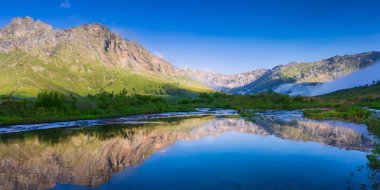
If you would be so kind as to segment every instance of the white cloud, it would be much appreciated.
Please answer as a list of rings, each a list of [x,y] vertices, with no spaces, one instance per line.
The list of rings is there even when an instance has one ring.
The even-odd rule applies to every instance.
[[[335,80],[324,84],[320,87],[314,90],[311,95],[319,95],[328,93],[343,89],[352,88],[358,86],[369,84],[370,84],[374,81],[379,81],[380,79],[380,63],[376,63],[374,64],[359,70],[353,72],[345,76],[339,78]]]
[[[276,88],[274,91],[291,95],[292,96],[302,95],[303,96],[315,96],[325,94],[339,90],[351,88],[368,84],[370,84],[375,81],[380,81],[380,74],[379,76],[380,69],[380,63],[375,63],[375,64],[353,72],[349,74],[323,84],[305,84],[307,83],[301,84],[283,84]]]
[[[60,7],[63,8],[70,8],[71,6],[71,2],[70,4],[69,0],[66,0],[60,4]]]

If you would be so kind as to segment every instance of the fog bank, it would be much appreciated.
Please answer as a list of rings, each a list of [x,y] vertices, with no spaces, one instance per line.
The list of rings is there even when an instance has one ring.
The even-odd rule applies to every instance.
[[[322,84],[305,84],[307,83],[299,84],[285,84],[281,85],[273,90],[276,92],[288,94],[292,96],[302,95],[307,96],[315,96],[332,92],[343,89],[351,88],[363,85],[370,84],[374,81],[380,80],[380,64],[379,62],[372,65],[351,73],[345,76],[339,78],[335,80]]]

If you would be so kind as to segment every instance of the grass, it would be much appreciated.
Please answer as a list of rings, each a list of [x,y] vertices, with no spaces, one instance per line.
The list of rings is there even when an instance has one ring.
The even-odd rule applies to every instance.
[[[349,89],[342,90],[327,94],[317,97],[320,101],[324,102],[328,105],[327,109],[321,109],[303,110],[306,117],[317,119],[336,119],[353,122],[366,124],[368,126],[368,130],[376,136],[380,137],[380,118],[371,117],[371,112],[366,108],[380,109],[380,82],[375,82],[371,85],[361,86]]]
[[[5,96],[1,97],[0,106],[0,125],[61,121],[81,119],[104,118],[140,114],[155,113],[173,111],[191,111],[198,107],[212,107],[236,109],[243,115],[246,114],[245,110],[288,110],[303,109],[306,117],[317,119],[335,119],[367,124],[370,131],[375,134],[380,136],[380,123],[379,119],[370,117],[372,113],[363,107],[377,108],[378,104],[378,98],[372,94],[367,92],[374,91],[371,88],[377,88],[378,84],[368,87],[355,88],[354,91],[363,91],[357,94],[368,93],[364,96],[352,96],[349,98],[344,98],[336,94],[331,94],[319,97],[291,97],[269,91],[252,95],[232,95],[218,92],[190,93],[185,90],[176,88],[172,86],[161,86],[165,93],[174,95],[161,95],[161,93],[150,95],[139,95],[126,89],[121,90],[117,93],[103,89],[93,95],[82,96],[75,94],[71,94],[48,90],[42,91],[38,94],[36,98],[16,98],[12,96]],[[151,84],[152,92],[157,88]]]
[[[31,99],[17,98],[9,96],[3,96],[0,103],[0,124],[3,125],[25,123],[32,123],[81,119],[103,118],[139,114],[155,113],[173,111],[191,111],[198,107],[208,107],[229,108],[242,111],[246,109],[254,109],[258,110],[271,109],[288,109],[317,108],[325,105],[317,100],[312,98],[291,97],[271,92],[262,93],[254,95],[230,95],[222,93],[213,92],[203,93],[187,97],[181,96],[140,95],[130,93],[124,89],[118,93],[110,92],[103,90],[93,95],[81,96],[66,94],[55,91],[43,91],[38,94],[36,98]]]
[[[45,122],[60,121],[82,119],[102,118],[129,115],[153,113],[171,111],[187,111],[191,110],[190,108],[168,103],[165,98],[159,96],[137,95],[128,95],[126,90],[116,94],[104,91],[102,91],[94,95],[90,95],[85,97],[81,97],[72,95],[68,95],[53,91],[44,91],[38,94],[37,99],[15,99],[3,98],[3,99],[0,105],[0,124],[4,125],[8,124],[31,123]]]
[[[365,119],[368,119],[371,114],[372,113],[368,110],[364,108],[362,108],[358,106],[349,106],[346,105],[342,106],[338,106],[334,109],[328,110],[321,109],[309,110],[304,110],[305,117],[309,117],[317,119],[339,119],[347,121],[358,122],[364,122]]]
[[[245,110],[281,110],[286,110],[303,109],[306,117],[317,119],[335,119],[367,124],[369,130],[380,137],[380,123],[379,119],[371,117],[371,112],[364,107],[378,109],[380,104],[379,95],[380,88],[378,84],[340,91],[317,97],[291,97],[269,91],[252,95],[233,95],[216,92],[211,92],[197,93],[176,87],[172,85],[162,85],[151,83],[145,85],[144,92],[148,94],[139,95],[138,92],[128,89],[121,90],[117,93],[103,89],[92,95],[86,96],[59,91],[46,90],[39,93],[36,98],[16,98],[13,96],[5,96],[1,97],[0,108],[0,125],[60,121],[82,119],[102,118],[140,114],[174,111],[191,111],[198,107],[212,107],[236,109],[243,115],[246,114]]]
[[[0,80],[0,94],[8,94],[15,91],[17,96],[35,96],[41,91],[47,89],[65,93],[70,93],[82,96],[89,94],[94,94],[98,92],[102,89],[118,92],[124,89],[128,90],[130,94],[157,95],[177,94],[185,96],[192,93],[209,90],[207,87],[186,78],[176,77],[161,77],[150,74],[136,73],[121,68],[117,66],[105,65],[98,60],[85,59],[77,60],[64,60],[57,57],[46,60],[31,56],[21,52],[14,52],[10,53],[0,53],[0,76],[2,76],[2,80]]]

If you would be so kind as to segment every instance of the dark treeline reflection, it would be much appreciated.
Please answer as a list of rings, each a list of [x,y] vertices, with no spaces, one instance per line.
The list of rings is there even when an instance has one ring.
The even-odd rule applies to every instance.
[[[98,126],[83,128],[73,128],[42,130],[0,135],[0,189],[45,189],[54,187],[56,183],[81,185],[86,186],[98,186],[110,180],[112,174],[128,167],[139,165],[156,151],[172,144],[179,140],[191,140],[209,136],[217,136],[229,131],[234,131],[263,136],[274,135],[281,138],[302,141],[312,141],[341,148],[363,151],[368,151],[374,146],[371,139],[353,129],[310,120],[286,122],[282,121],[259,121],[255,123],[239,118],[198,117],[185,119],[159,120],[155,123],[135,125],[118,125]]]

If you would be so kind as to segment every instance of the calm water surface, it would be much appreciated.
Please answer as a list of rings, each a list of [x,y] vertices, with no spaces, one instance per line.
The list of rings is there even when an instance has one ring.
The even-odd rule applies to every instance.
[[[303,119],[301,112],[267,112],[254,122],[238,118],[205,116],[193,118],[159,119],[152,123],[138,124],[116,124],[79,128],[63,128],[23,132],[0,135],[0,189],[136,189],[140,190],[149,189],[257,189],[358,189],[360,184],[367,184],[366,170],[358,172],[358,167],[365,166],[367,153],[372,149],[375,140],[369,135],[364,125],[333,121],[318,121]]]

